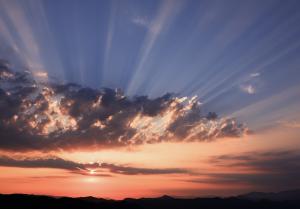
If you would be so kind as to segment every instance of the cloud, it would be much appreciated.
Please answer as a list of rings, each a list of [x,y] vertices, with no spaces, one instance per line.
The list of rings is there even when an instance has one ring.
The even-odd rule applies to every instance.
[[[240,87],[243,92],[250,94],[254,94],[256,91],[254,86],[250,84],[246,85],[241,85]]]
[[[107,169],[112,173],[128,175],[144,175],[163,174],[184,174],[191,173],[187,170],[178,168],[168,168],[160,169],[154,168],[156,169],[150,168],[142,168],[126,166],[122,166],[113,164],[106,163],[102,163],[101,166],[101,168]]]
[[[300,123],[299,121],[295,121],[291,120],[290,121],[284,120],[281,120],[277,121],[277,123],[285,127],[292,128],[300,128]]]
[[[35,72],[32,74],[38,78],[45,79],[49,78],[48,77],[48,73],[44,71],[36,71],[38,72]]]
[[[33,75],[29,72],[12,72],[6,64],[2,63],[0,67],[0,150],[24,151],[41,150],[45,151],[56,150],[87,149],[103,149],[108,147],[125,146],[131,146],[148,143],[158,143],[164,141],[195,141],[212,140],[224,137],[239,137],[248,132],[247,127],[243,124],[237,123],[234,118],[218,118],[216,114],[211,112],[207,115],[201,115],[201,106],[196,97],[190,99],[186,97],[180,98],[173,94],[166,94],[158,98],[150,99],[146,96],[138,96],[131,98],[126,97],[120,89],[105,88],[101,89],[93,89],[72,83],[66,84],[60,84],[53,82],[42,82],[35,80]]]
[[[260,75],[261,74],[257,72],[256,73],[252,73],[251,72],[250,77],[259,77]]]
[[[230,172],[226,173],[209,173],[199,174],[203,178],[196,178],[188,181],[196,183],[225,184],[236,184],[240,183],[244,184],[248,184],[258,189],[271,190],[283,190],[289,188],[296,188],[300,187],[300,182],[299,178],[300,172],[300,157],[299,150],[286,150],[282,151],[253,152],[231,155],[223,155],[212,157],[209,161],[210,165],[214,165],[220,168],[230,168]]]
[[[133,23],[138,26],[147,27],[149,27],[149,20],[148,22],[147,18],[141,16],[137,16],[131,19],[132,23]]]
[[[6,156],[1,155],[3,156],[0,156],[0,166],[12,167],[31,168],[50,168],[63,169],[73,171],[87,170],[86,165],[70,161],[55,157],[45,158],[22,158],[16,159]]]
[[[144,175],[167,174],[187,174],[191,172],[185,169],[177,168],[146,168],[118,165],[110,163],[100,163],[96,162],[92,163],[79,163],[72,161],[56,157],[43,157],[45,158],[30,157],[32,158],[26,157],[13,158],[3,155],[0,158],[0,166],[10,167],[29,168],[47,168],[62,169],[67,170],[73,173],[82,175],[103,176],[111,176],[111,174],[134,175]]]

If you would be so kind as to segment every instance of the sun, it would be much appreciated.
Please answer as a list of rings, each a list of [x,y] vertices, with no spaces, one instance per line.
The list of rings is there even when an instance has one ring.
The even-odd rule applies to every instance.
[[[89,174],[92,175],[94,175],[95,174],[95,170],[89,170]]]

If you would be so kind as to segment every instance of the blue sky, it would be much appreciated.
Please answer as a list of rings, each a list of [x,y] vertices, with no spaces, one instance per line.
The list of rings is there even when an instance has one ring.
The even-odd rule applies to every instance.
[[[181,96],[197,96],[203,104],[203,111],[215,111],[221,115],[232,115],[248,123],[255,128],[269,125],[275,121],[286,120],[298,120],[295,114],[299,110],[300,96],[300,67],[300,35],[300,2],[289,0],[285,1],[267,0],[192,1],[130,1],[68,0],[31,0],[20,1],[0,0],[0,58],[9,60],[15,69],[22,70],[27,69],[34,72],[46,71],[51,78],[65,82],[74,82],[95,88],[106,87],[123,89],[127,96],[144,95],[154,98],[169,92],[177,93]]]

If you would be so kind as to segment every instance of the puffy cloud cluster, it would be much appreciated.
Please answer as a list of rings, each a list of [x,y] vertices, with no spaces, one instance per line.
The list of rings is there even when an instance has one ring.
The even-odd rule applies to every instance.
[[[105,88],[101,89],[93,89],[74,84],[60,84],[42,81],[34,79],[34,75],[29,72],[12,72],[5,63],[1,63],[0,68],[0,150],[14,150],[23,151],[28,150],[89,149],[96,149],[115,146],[124,146],[165,141],[188,141],[209,140],[227,136],[238,137],[244,134],[247,130],[245,126],[236,122],[234,118],[218,118],[214,112],[204,116],[200,111],[200,104],[195,96],[190,99],[186,97],[180,98],[172,94],[167,94],[155,99],[151,99],[146,96],[137,96],[133,98],[126,97],[121,90]]]

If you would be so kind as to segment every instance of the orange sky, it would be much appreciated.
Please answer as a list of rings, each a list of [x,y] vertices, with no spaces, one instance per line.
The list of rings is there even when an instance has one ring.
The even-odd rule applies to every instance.
[[[210,178],[209,174],[214,173],[236,173],[259,172],[259,171],[243,169],[238,166],[221,167],[214,164],[209,161],[210,157],[228,154],[259,152],[285,150],[294,150],[300,147],[300,143],[297,137],[299,130],[295,128],[272,129],[253,135],[246,136],[242,138],[229,138],[217,140],[212,142],[180,143],[165,143],[139,146],[132,149],[125,148],[121,149],[104,150],[96,152],[60,152],[55,154],[64,159],[83,163],[96,162],[96,161],[136,167],[149,168],[184,168],[190,170],[192,173],[184,174],[161,174],[145,175],[139,174],[135,175],[111,174],[112,176],[81,175],[62,169],[0,167],[0,193],[24,193],[43,194],[59,196],[93,196],[120,199],[127,197],[158,196],[165,194],[180,196],[223,195],[239,194],[239,193],[253,190],[261,188],[244,182],[237,182],[233,184],[221,182],[191,182],[195,179],[205,179]],[[39,153],[40,156],[49,154]]]

